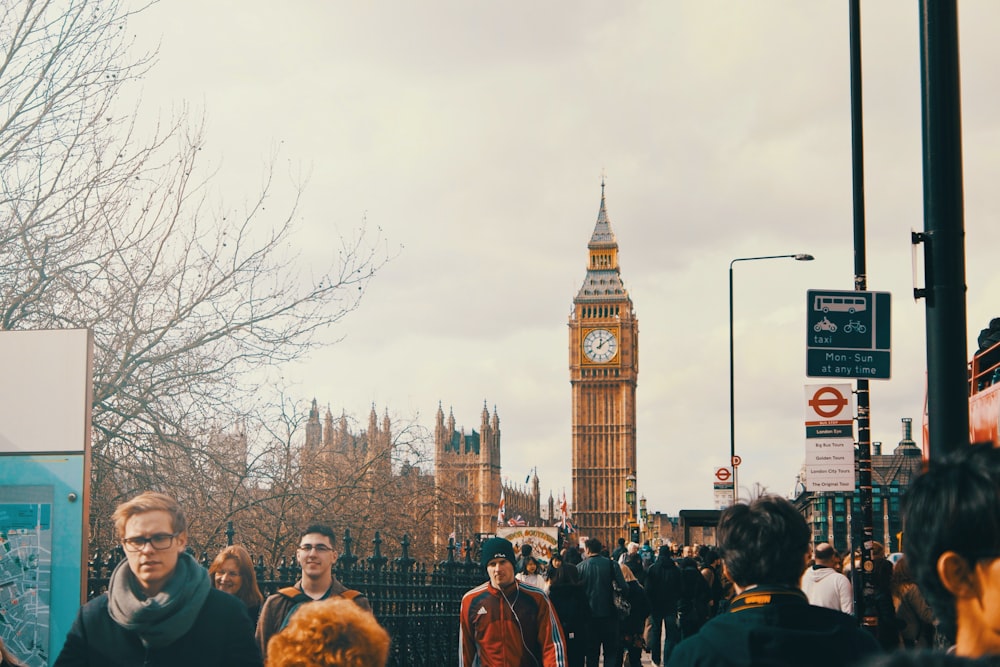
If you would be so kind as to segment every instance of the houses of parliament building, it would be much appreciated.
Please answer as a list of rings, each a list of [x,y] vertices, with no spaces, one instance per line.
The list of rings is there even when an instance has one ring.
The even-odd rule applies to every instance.
[[[588,244],[585,281],[573,299],[568,325],[568,364],[572,403],[571,454],[572,480],[572,519],[579,535],[598,537],[606,545],[625,535],[634,516],[626,501],[627,484],[634,484],[636,469],[636,392],[638,369],[638,320],[620,274],[617,240],[610,225],[602,182],[597,220]],[[445,544],[450,535],[461,541],[495,533],[502,497],[507,521],[519,519],[529,526],[553,525],[559,520],[550,491],[544,510],[537,471],[522,485],[505,483],[502,478],[500,421],[495,406],[491,414],[484,402],[478,430],[459,428],[451,408],[447,415],[439,404],[434,425],[434,458],[432,480],[423,481],[434,496],[433,522],[435,547]],[[388,416],[380,422],[372,408],[367,433],[351,434],[345,417],[335,420],[328,409],[322,424],[315,400],[306,426],[306,455],[314,456],[365,446],[373,468],[383,475],[396,475],[389,465],[392,438]],[[381,450],[381,463],[374,463]]]

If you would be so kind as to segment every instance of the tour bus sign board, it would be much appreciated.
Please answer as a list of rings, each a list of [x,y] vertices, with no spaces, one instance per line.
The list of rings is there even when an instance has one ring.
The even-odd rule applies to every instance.
[[[890,333],[891,294],[886,292],[809,290],[807,294],[807,377],[833,377],[867,379],[887,379],[891,377]]]

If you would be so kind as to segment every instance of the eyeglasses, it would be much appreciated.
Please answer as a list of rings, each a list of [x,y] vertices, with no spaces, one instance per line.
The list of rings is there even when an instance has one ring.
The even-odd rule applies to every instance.
[[[125,550],[132,552],[137,552],[143,550],[146,545],[151,544],[155,550],[163,550],[169,548],[172,544],[174,539],[179,533],[170,534],[162,533],[147,537],[135,537],[122,539],[122,543]]]
[[[298,546],[298,550],[305,552],[313,551],[322,554],[334,551],[332,548],[326,545],[322,544],[313,545],[311,544],[302,544]]]

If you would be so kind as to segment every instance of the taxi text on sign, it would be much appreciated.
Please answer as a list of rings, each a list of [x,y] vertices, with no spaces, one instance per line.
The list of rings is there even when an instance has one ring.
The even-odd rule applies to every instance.
[[[805,385],[805,447],[806,489],[810,491],[853,491],[855,486],[854,431],[854,397],[852,385],[848,384]]]

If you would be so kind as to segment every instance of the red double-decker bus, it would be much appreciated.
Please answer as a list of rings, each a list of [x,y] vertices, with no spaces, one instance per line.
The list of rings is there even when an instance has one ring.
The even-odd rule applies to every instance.
[[[970,443],[991,442],[1000,447],[1000,341],[990,347],[979,351],[974,355],[969,365],[968,375],[969,379]],[[925,397],[923,424],[923,448],[924,460],[928,459],[928,446],[929,440],[927,410],[927,402]]]

